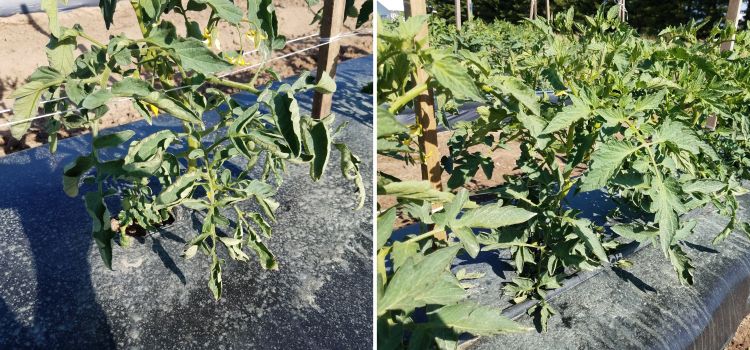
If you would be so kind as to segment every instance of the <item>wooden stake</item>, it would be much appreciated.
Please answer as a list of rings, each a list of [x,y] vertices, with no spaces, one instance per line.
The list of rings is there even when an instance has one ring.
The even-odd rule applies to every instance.
[[[422,135],[418,139],[420,150],[425,156],[424,162],[421,163],[422,180],[428,180],[436,189],[442,189],[441,177],[442,169],[440,165],[440,154],[438,149],[437,130],[437,123],[435,117],[434,100],[432,90],[428,89],[427,91],[419,95],[415,100],[415,109],[416,119],[422,127]],[[422,15],[426,13],[426,5],[425,0],[405,0],[405,13],[406,17]],[[427,74],[424,70],[420,69],[416,71],[415,84],[419,85],[424,83],[429,79]],[[425,24],[421,31],[417,36],[417,40],[421,39],[428,35],[428,26]]]
[[[456,0],[454,1],[455,5],[455,10],[456,26],[459,31],[461,30],[461,0]]]
[[[321,22],[321,28],[320,33],[321,43],[325,41],[329,41],[328,45],[321,46],[318,53],[316,81],[321,79],[323,72],[327,72],[333,79],[335,76],[337,61],[340,49],[340,42],[331,40],[340,34],[343,23],[345,10],[345,0],[324,0],[324,4]],[[323,94],[316,91],[313,99],[312,114],[313,118],[319,119],[327,116],[331,113],[332,98],[332,94]]]
[[[730,0],[729,3],[726,18],[728,23],[734,26],[735,30],[739,23],[739,17],[742,0]],[[734,35],[730,40],[722,43],[721,46],[721,51],[730,51],[733,49],[734,41]]]

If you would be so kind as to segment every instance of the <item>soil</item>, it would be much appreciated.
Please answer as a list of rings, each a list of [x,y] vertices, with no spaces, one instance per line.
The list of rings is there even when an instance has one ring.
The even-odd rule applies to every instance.
[[[494,170],[489,180],[481,169],[477,173],[464,187],[471,192],[475,192],[484,189],[495,187],[504,183],[504,175],[516,173],[515,164],[520,154],[520,148],[518,143],[512,143],[505,149],[497,149],[493,151],[486,145],[479,145],[468,148],[470,152],[478,152],[484,155],[488,155],[494,160]],[[418,160],[408,164],[404,161],[387,156],[377,155],[377,166],[378,172],[392,175],[402,180],[421,180],[421,169]],[[444,155],[449,153],[448,143],[453,133],[452,131],[438,132],[438,149],[440,154]],[[377,195],[378,211],[384,211],[396,204],[396,197]],[[412,223],[412,219],[401,213],[394,224],[396,228],[402,227]],[[441,182],[444,186],[451,176],[446,172],[442,172]]]
[[[746,350],[750,349],[750,315],[748,315],[740,324],[734,337],[727,346],[724,350]]]
[[[508,146],[507,149],[498,149],[490,153],[495,166],[492,176],[489,180],[480,169],[474,177],[464,187],[471,192],[486,188],[493,187],[504,183],[503,175],[514,173],[515,164],[520,152],[519,144],[513,143]],[[408,164],[404,161],[381,155],[377,155],[377,167],[378,171],[395,176],[402,180],[421,180],[421,170],[419,162]],[[438,149],[441,155],[449,154],[448,142],[452,135],[452,131],[438,132]],[[395,204],[395,198],[390,196],[378,196],[378,200],[379,210],[386,210]],[[486,155],[490,152],[490,148],[484,145],[474,146],[469,148],[469,152],[479,152]],[[450,176],[447,172],[443,172],[441,178],[443,184],[447,183]]]
[[[48,21],[45,13],[17,14],[0,20],[0,43],[5,49],[0,59],[0,109],[12,108],[13,101],[11,95],[38,66],[48,65],[44,47],[50,38],[47,33]],[[100,41],[107,41],[108,36],[124,33],[129,37],[140,37],[137,21],[128,3],[120,2],[114,17],[114,23],[109,30],[105,29],[100,10],[96,7],[81,8],[59,14],[61,25],[69,27],[77,23],[81,24],[88,34]],[[318,33],[319,23],[311,24],[315,13],[323,4],[309,8],[304,0],[275,0],[280,33],[286,36],[288,40]],[[45,144],[48,136],[44,131],[45,120],[39,120],[34,122],[29,132],[20,141],[12,138],[8,127],[0,127],[0,156],[20,150]],[[315,68],[318,49],[314,49],[285,59],[276,60],[268,64],[282,77],[289,77]],[[341,39],[340,61],[372,54],[372,34],[362,35]],[[141,118],[128,101],[110,105],[111,110],[117,110],[118,114],[110,113],[101,120],[102,128],[124,124]],[[219,41],[223,50],[238,48],[237,32],[225,24],[220,29]],[[319,44],[318,38],[314,37],[287,45],[284,49],[277,52],[276,56]],[[236,81],[249,81],[253,71],[228,77]],[[355,31],[355,19],[348,18],[344,26],[343,32]],[[204,24],[208,21],[208,12],[194,15],[190,18]],[[179,28],[184,28],[182,19],[174,14],[166,16]],[[73,130],[59,133],[61,138],[83,134],[85,130]],[[8,122],[11,114],[1,114],[0,124]],[[359,29],[366,32],[373,27],[368,23]],[[251,56],[252,63],[261,62],[257,56]],[[88,48],[79,44],[78,53]],[[364,0],[358,0],[354,2],[359,7]],[[270,77],[261,77],[260,82]]]

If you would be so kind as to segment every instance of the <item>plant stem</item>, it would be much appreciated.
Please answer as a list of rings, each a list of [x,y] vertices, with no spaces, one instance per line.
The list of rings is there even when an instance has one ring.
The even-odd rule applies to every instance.
[[[183,123],[184,129],[187,134],[187,138],[188,148],[187,154],[200,147],[200,143],[192,134],[191,129],[187,123]],[[194,171],[197,167],[197,159],[188,159],[188,172]]]
[[[89,35],[81,31],[80,33],[79,31],[79,36],[89,41],[96,46],[100,48],[102,48],[106,47],[106,45],[100,42]]]
[[[217,84],[246,91],[256,94],[260,93],[260,90],[249,84],[245,84],[215,77],[209,77],[208,80],[211,83]]]
[[[443,229],[435,229],[419,235],[411,238],[403,242],[405,243],[409,243],[416,242],[434,235],[446,231]]]
[[[147,36],[148,31],[143,22],[143,20],[142,15],[140,10],[140,6],[137,0],[130,0],[130,2],[135,13],[139,26],[139,27],[144,38]]]
[[[407,103],[417,97],[418,95],[427,90],[428,86],[427,83],[423,83],[414,87],[398,98],[391,105],[388,110],[390,114],[394,114],[400,109]]]

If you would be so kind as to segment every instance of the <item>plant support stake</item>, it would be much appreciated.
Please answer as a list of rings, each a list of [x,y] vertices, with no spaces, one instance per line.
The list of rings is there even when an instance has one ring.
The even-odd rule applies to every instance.
[[[727,22],[731,25],[736,29],[738,25],[739,21],[739,17],[742,0],[730,0],[728,6],[726,18]],[[721,51],[731,51],[733,48],[735,35],[732,35],[731,40],[721,43]]]
[[[422,134],[419,138],[419,147],[424,159],[421,165],[422,179],[430,182],[434,188],[442,189],[441,178],[442,169],[440,165],[440,155],[437,144],[437,123],[435,117],[434,101],[432,89],[428,89],[420,94],[415,98],[415,104],[414,108],[417,120],[422,129]],[[410,0],[405,3],[406,17],[418,16],[426,14],[426,5],[425,0]],[[416,74],[415,84],[418,86],[426,83],[428,79],[428,75],[424,70],[419,69]],[[420,40],[428,34],[428,28],[426,23],[421,32],[417,35],[416,40]]]
[[[454,1],[455,7],[455,17],[457,30],[461,30],[462,25],[461,24],[461,2],[460,0],[456,0]]]
[[[320,39],[321,43],[328,42],[328,45],[321,46],[318,56],[316,75],[316,82],[319,82],[322,76],[326,73],[332,78],[335,78],[336,65],[340,49],[340,43],[333,39],[340,34],[344,18],[345,4],[344,0],[325,0],[321,22]],[[325,117],[330,114],[332,102],[332,93],[324,93],[315,91],[313,101],[312,117],[316,119],[320,119]]]
[[[546,0],[546,11],[547,21],[550,22],[552,21],[552,16],[550,4],[550,0]]]

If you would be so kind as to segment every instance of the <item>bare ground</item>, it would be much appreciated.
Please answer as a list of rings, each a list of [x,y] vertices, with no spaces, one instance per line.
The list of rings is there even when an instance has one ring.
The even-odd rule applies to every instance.
[[[746,350],[750,349],[750,315],[748,315],[741,323],[738,328],[734,337],[727,346],[725,350]]]
[[[0,109],[12,108],[13,102],[11,95],[38,66],[48,65],[44,49],[49,39],[47,32],[48,21],[46,15],[42,13],[22,14],[0,19],[0,43],[5,50],[0,57]],[[124,33],[129,37],[140,37],[137,21],[129,5],[125,2],[120,2],[110,30],[106,30],[98,8],[81,8],[60,14],[60,24],[66,26],[71,26],[77,23],[82,25],[86,32],[98,40],[106,42],[109,36]],[[317,33],[319,29],[319,24],[310,24],[319,5],[311,9],[306,5],[305,0],[276,0],[274,3],[279,21],[280,33],[290,39],[298,38]],[[0,127],[0,156],[24,149],[38,146],[47,142],[47,135],[44,131],[45,120],[39,120],[34,122],[29,132],[20,140],[12,139],[8,127]],[[275,60],[268,65],[283,77],[295,76],[304,71],[314,69],[316,65],[317,48],[285,59]],[[372,35],[366,34],[341,40],[341,60],[359,57],[372,53]],[[113,110],[118,110],[117,115],[111,112],[102,119],[102,127],[106,128],[130,122],[140,118],[128,101],[109,106]],[[222,49],[238,49],[238,33],[229,26],[224,25],[219,33]],[[278,56],[318,44],[318,38],[314,37],[301,41],[292,43],[275,54]],[[248,81],[253,71],[230,76],[230,79],[237,81]],[[83,129],[60,133],[61,139],[83,133]],[[172,13],[166,17],[174,21],[178,28],[182,28],[183,20]],[[344,32],[354,31],[355,20],[350,18],[345,24]],[[208,12],[190,18],[204,24],[208,20]],[[11,114],[1,114],[0,124],[8,122]],[[366,24],[362,31],[371,30],[371,24]],[[79,45],[78,52],[88,49],[82,45]],[[253,63],[259,62],[259,57],[252,56]],[[361,4],[362,0],[357,0],[357,7]]]

